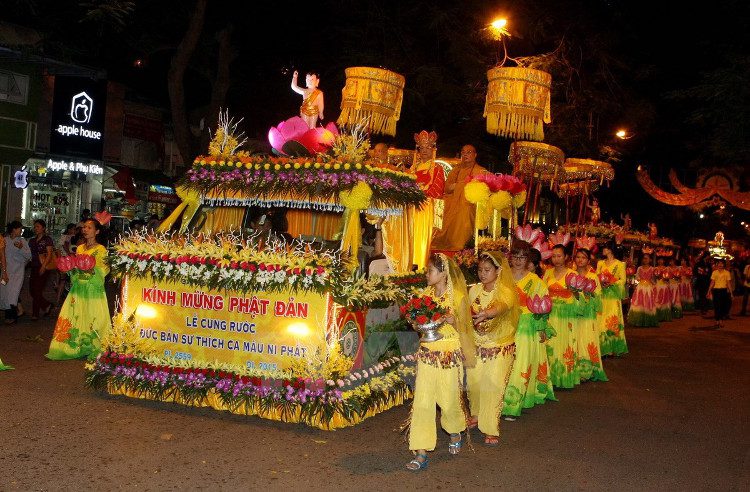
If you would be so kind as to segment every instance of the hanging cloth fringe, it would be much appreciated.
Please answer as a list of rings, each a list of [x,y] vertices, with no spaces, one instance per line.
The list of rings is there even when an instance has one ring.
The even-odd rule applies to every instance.
[[[350,67],[345,70],[346,82],[342,92],[341,113],[337,121],[338,126],[351,127],[364,124],[370,134],[381,134],[395,136],[397,123],[400,117],[405,79],[402,75],[383,69],[367,67]]]
[[[550,94],[552,78],[550,74],[538,70],[520,67],[494,67],[487,72],[488,84],[484,114],[487,120],[487,132],[496,135],[521,140],[525,139],[529,140],[540,141],[544,139],[543,123],[551,123],[550,100]]]

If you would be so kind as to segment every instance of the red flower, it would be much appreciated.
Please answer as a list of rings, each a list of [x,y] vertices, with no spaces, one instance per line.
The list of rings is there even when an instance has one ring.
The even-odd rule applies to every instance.
[[[416,318],[416,322],[419,324],[424,324],[428,322],[428,318],[424,315],[418,315]]]
[[[238,267],[238,265],[237,261],[232,260],[231,262],[230,260],[230,268],[235,269],[239,268]]]
[[[251,272],[255,272],[258,268],[254,263],[250,263],[248,266],[248,267]]]
[[[266,265],[264,263],[260,263],[258,266],[258,267],[261,271],[265,271],[266,269]]]
[[[437,321],[442,316],[441,313],[437,313],[437,312],[431,317],[432,321]]]

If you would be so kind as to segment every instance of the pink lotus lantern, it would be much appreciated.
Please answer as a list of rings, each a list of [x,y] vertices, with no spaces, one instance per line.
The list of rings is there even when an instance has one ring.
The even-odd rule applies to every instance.
[[[75,257],[71,255],[67,256],[63,256],[57,259],[57,267],[60,272],[65,273],[76,267],[75,266]]]
[[[75,266],[79,269],[83,271],[88,271],[93,269],[96,264],[96,260],[93,256],[85,254],[79,254],[75,256]]]
[[[557,232],[559,233],[553,233],[549,235],[549,241],[553,247],[558,244],[565,246],[571,241],[571,237],[569,233],[563,233]]]
[[[526,303],[527,307],[531,313],[540,315],[549,313],[551,310],[552,304],[550,296],[546,295],[541,297],[537,294],[533,297],[528,297]]]
[[[327,151],[332,145],[335,138],[339,133],[335,124],[331,122],[325,127],[308,128],[307,124],[297,115],[270,129],[268,135],[269,143],[278,154],[295,156],[306,155],[313,155]]]

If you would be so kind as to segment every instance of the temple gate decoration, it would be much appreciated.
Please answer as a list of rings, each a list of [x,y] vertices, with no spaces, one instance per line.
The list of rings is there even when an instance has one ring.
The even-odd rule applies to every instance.
[[[696,181],[697,186],[693,188],[684,185],[679,179],[674,169],[670,170],[668,177],[671,184],[678,193],[668,192],[657,186],[651,179],[646,168],[639,167],[636,174],[639,183],[650,196],[663,203],[676,206],[690,206],[696,209],[700,209],[711,206],[720,206],[726,203],[744,210],[750,210],[750,192],[739,191],[739,170],[735,168],[722,169],[718,168],[712,168],[701,170]]]
[[[550,96],[552,79],[550,74],[539,70],[522,67],[500,67],[493,68],[487,71],[488,84],[484,114],[488,133],[512,139],[542,141],[544,138],[543,123],[551,123]]]
[[[402,75],[381,68],[363,67],[350,67],[345,70],[346,82],[342,92],[341,113],[337,121],[338,125],[346,127],[362,126],[371,134],[381,134],[395,136],[397,123],[400,117],[405,79]]]

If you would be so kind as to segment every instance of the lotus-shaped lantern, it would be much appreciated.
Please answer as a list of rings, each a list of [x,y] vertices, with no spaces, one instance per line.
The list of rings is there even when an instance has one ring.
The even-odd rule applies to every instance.
[[[532,297],[527,297],[526,305],[530,312],[537,315],[548,314],[551,310],[552,304],[551,299],[549,295],[540,296],[536,294]]]
[[[75,256],[75,265],[79,270],[86,271],[92,270],[96,264],[96,260],[93,256],[85,254],[79,254]]]
[[[274,151],[279,154],[291,156],[308,156],[327,151],[333,143],[335,138],[339,133],[335,124],[331,122],[325,127],[310,128],[298,115],[284,121],[269,130],[268,139]]]

